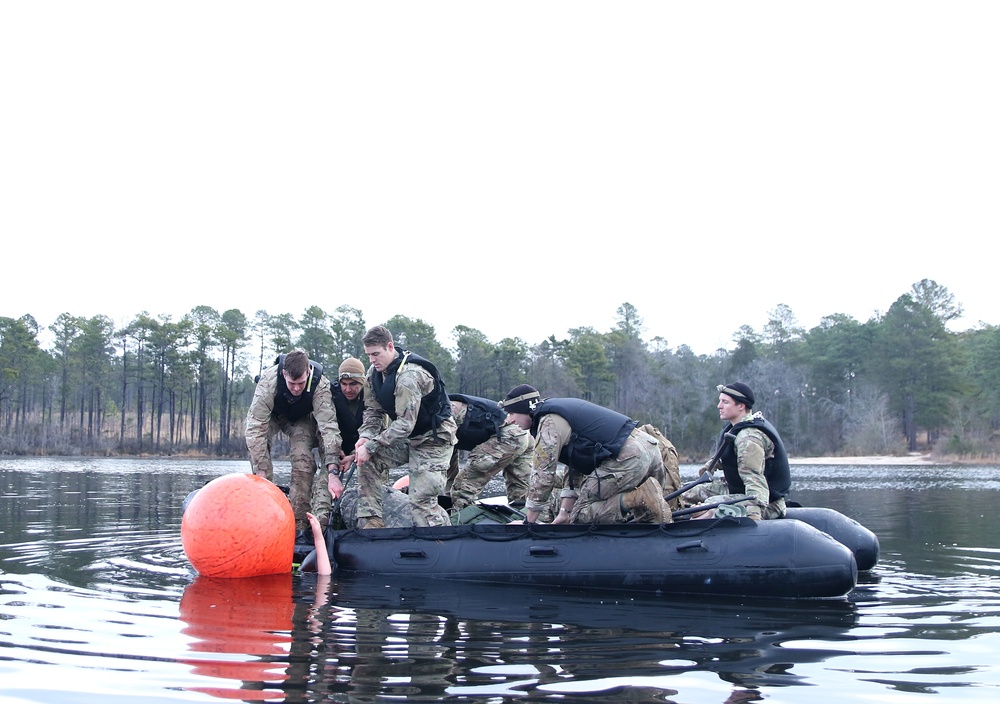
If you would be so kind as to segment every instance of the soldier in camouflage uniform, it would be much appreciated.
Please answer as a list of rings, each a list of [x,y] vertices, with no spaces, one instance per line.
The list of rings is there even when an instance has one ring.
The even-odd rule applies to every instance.
[[[395,346],[390,331],[383,326],[376,326],[368,331],[361,341],[371,363],[366,376],[363,422],[355,451],[358,468],[360,498],[357,515],[357,528],[384,528],[382,516],[382,488],[389,483],[389,469],[409,463],[409,496],[415,526],[450,526],[449,514],[438,504],[438,497],[444,490],[453,447],[456,442],[456,426],[446,391],[437,369],[432,363],[416,354]]]
[[[791,486],[790,470],[786,451],[776,429],[759,412],[755,413],[751,410],[755,401],[753,391],[745,383],[736,382],[718,386],[719,396],[718,408],[721,419],[728,422],[719,437],[717,448],[727,441],[726,433],[734,434],[736,438],[730,446],[724,448],[714,466],[707,464],[700,469],[699,476],[721,466],[724,475],[714,478],[710,483],[697,486],[685,495],[685,501],[692,504],[711,503],[746,497],[750,499],[741,503],[748,517],[756,520],[781,518],[785,513],[785,498]],[[713,512],[709,512],[698,517],[709,517]]]
[[[340,434],[332,404],[329,380],[322,373],[322,366],[309,360],[305,351],[297,348],[286,355],[279,355],[274,366],[263,371],[258,378],[255,393],[246,418],[245,436],[253,473],[273,482],[273,467],[271,455],[272,439],[280,432],[288,436],[290,445],[291,477],[289,497],[294,513],[297,531],[305,531],[310,527],[306,514],[310,507],[310,497],[316,466],[311,449],[318,446],[321,460],[328,469],[337,469],[341,455]],[[329,515],[329,503],[325,513],[317,516],[324,525]]]
[[[526,504],[526,522],[536,522],[545,509],[558,482],[558,468],[561,461],[569,467],[558,514],[552,523],[613,524],[627,522],[662,523],[671,521],[670,512],[663,498],[664,464],[656,440],[638,428],[636,422],[621,414],[579,399],[548,399],[541,401],[537,390],[527,384],[511,389],[502,405],[519,427],[530,429],[535,439],[532,470]]]
[[[482,490],[494,476],[502,471],[505,482],[507,499],[510,504],[524,505],[532,463],[530,434],[516,424],[496,402],[468,395],[452,394],[450,399],[453,416],[458,427],[457,442],[452,455],[448,478],[453,511],[459,511],[474,502]],[[464,468],[459,469],[459,450],[469,450],[469,458]]]
[[[348,357],[341,364],[338,370],[337,381],[331,383],[332,400],[341,437],[341,447],[343,454],[337,471],[328,471],[325,465],[320,467],[314,480],[311,501],[314,511],[319,515],[328,516],[332,506],[332,498],[341,496],[345,488],[342,482],[347,480],[344,476],[355,459],[354,447],[359,437],[359,430],[362,422],[364,401],[363,388],[365,376],[365,369],[363,363],[355,357]]]

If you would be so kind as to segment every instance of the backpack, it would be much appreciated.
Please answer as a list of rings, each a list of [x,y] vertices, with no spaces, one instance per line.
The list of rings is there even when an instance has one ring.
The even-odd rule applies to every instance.
[[[665,495],[674,491],[680,487],[679,455],[675,447],[662,433],[659,429],[649,423],[639,428],[657,440],[665,469],[665,477],[663,489]],[[677,497],[668,502],[672,511],[677,508]]]

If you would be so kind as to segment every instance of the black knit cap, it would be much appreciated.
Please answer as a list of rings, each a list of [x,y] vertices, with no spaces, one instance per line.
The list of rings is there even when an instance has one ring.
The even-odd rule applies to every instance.
[[[747,384],[740,382],[735,382],[717,386],[717,390],[733,398],[735,402],[745,404],[748,409],[754,405],[755,398],[752,390]]]
[[[540,398],[538,391],[533,387],[527,384],[523,384],[515,387],[507,394],[504,400],[500,404],[503,409],[509,413],[517,413],[531,415]]]

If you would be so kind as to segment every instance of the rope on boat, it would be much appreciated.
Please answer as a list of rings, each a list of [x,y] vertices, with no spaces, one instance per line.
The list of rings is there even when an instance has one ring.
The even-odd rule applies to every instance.
[[[743,524],[738,517],[716,517],[714,518],[680,523],[656,524],[575,524],[553,526],[549,524],[524,524],[512,526],[508,524],[478,524],[435,527],[432,533],[426,533],[427,528],[415,526],[372,530],[352,529],[341,535],[354,535],[371,542],[392,541],[407,539],[442,542],[471,537],[490,542],[510,542],[526,537],[549,540],[566,540],[589,536],[631,538],[646,538],[661,532],[666,538],[685,540],[702,535],[724,525],[735,527]],[[671,526],[683,526],[682,530]]]

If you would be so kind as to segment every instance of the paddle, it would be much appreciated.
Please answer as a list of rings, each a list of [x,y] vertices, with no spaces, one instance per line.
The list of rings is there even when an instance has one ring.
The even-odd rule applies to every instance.
[[[715,465],[728,444],[737,438],[734,434],[727,432],[724,435],[719,448],[707,465],[709,469],[703,473],[694,481],[664,496],[664,500],[668,501],[684,493],[701,484],[710,482],[712,479],[712,473]]]

